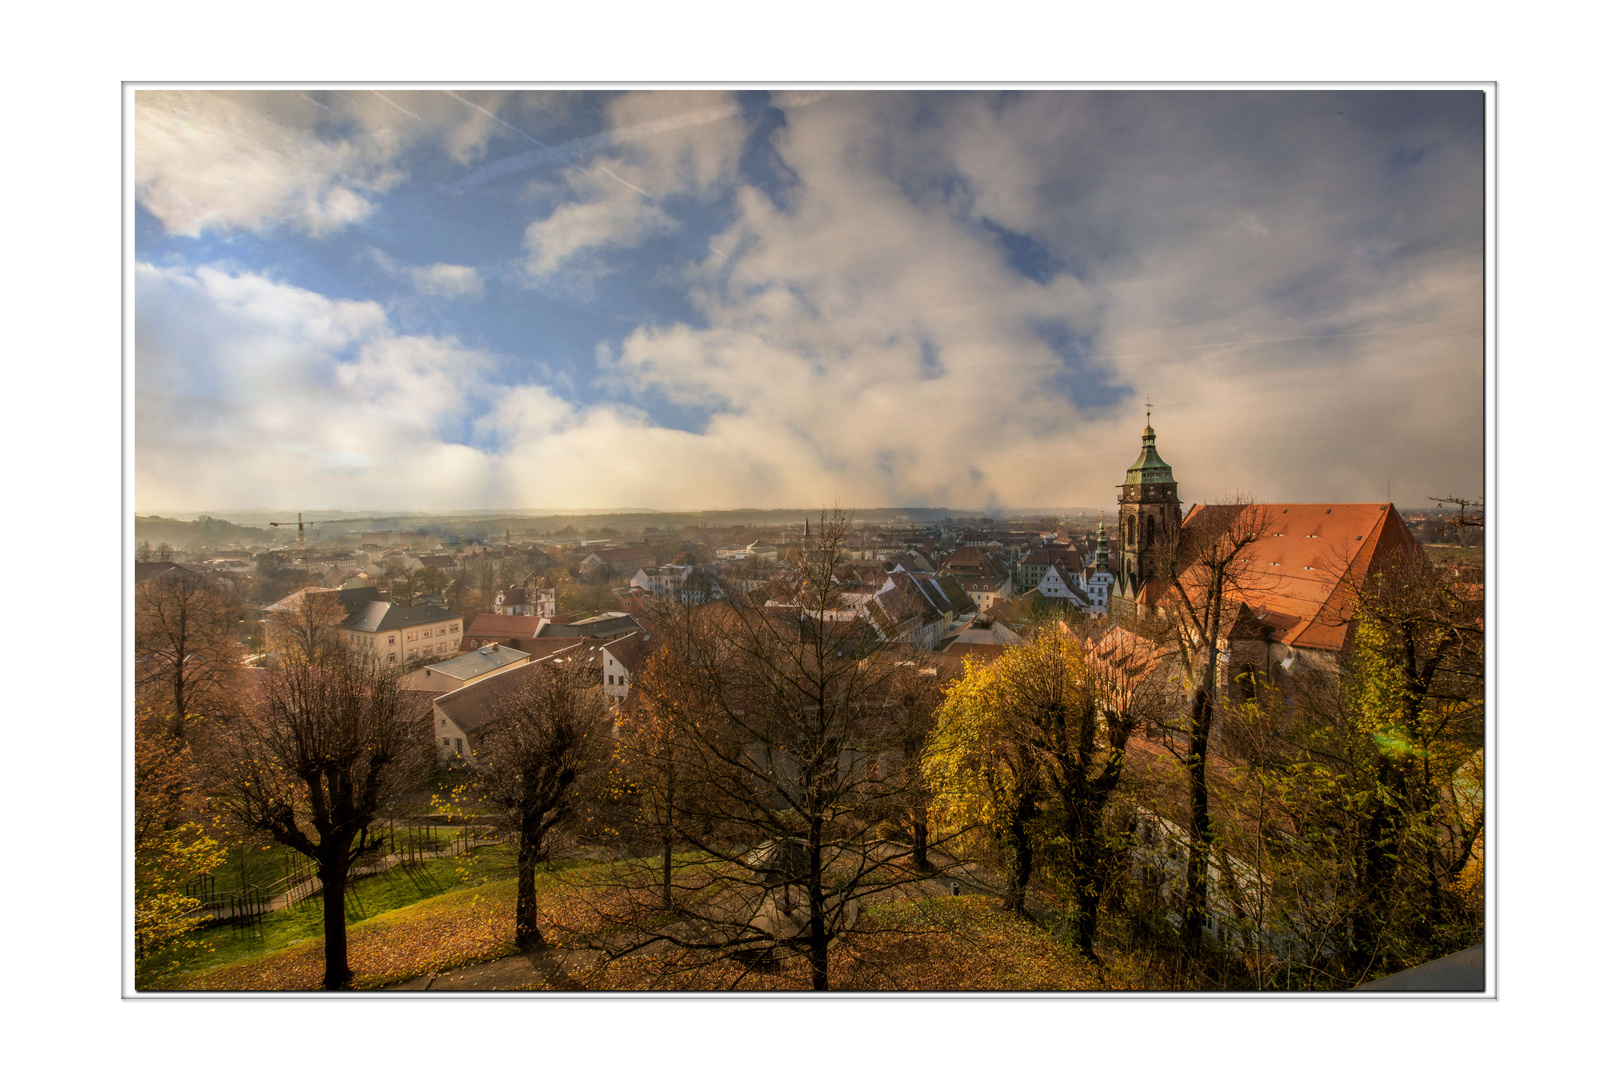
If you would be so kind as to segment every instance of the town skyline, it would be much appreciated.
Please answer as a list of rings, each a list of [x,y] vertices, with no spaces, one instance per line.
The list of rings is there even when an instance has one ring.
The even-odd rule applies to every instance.
[[[1427,497],[1484,490],[1483,93],[1472,90],[1089,91],[507,91],[344,87],[340,90],[201,91],[136,88],[133,92],[134,506],[142,514],[285,507],[456,514],[488,509],[685,511],[802,506],[949,507],[992,514],[1029,507],[1110,508],[1150,406],[1165,455],[1185,479],[1188,505],[1241,491],[1266,501],[1426,503]]]

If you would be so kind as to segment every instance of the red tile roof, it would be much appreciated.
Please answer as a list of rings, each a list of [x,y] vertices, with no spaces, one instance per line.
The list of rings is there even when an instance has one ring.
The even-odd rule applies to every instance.
[[[1371,572],[1394,563],[1399,558],[1422,554],[1418,543],[1390,503],[1357,504],[1254,504],[1253,511],[1264,515],[1267,534],[1245,550],[1245,561],[1239,564],[1243,581],[1233,597],[1256,613],[1273,612],[1293,624],[1275,639],[1296,647],[1335,651],[1343,648],[1357,590]],[[1187,513],[1181,531],[1188,532],[1219,517],[1228,507],[1198,505]]]
[[[485,613],[471,615],[463,627],[463,639],[472,638],[526,639],[535,637],[543,620],[540,616],[497,615]]]

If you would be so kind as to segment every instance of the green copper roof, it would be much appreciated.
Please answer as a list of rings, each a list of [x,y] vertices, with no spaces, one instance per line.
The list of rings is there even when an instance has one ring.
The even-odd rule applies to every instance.
[[[1143,447],[1139,457],[1127,472],[1125,483],[1130,485],[1141,484],[1161,484],[1174,482],[1171,467],[1159,456],[1155,447],[1155,431],[1147,425],[1142,436]]]

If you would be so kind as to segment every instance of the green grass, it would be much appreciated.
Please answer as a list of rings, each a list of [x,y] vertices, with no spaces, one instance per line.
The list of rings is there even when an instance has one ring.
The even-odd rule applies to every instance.
[[[345,921],[348,925],[458,889],[515,877],[515,851],[505,845],[478,847],[466,855],[428,859],[417,865],[392,869],[386,873],[367,876],[352,882],[345,896]],[[222,926],[204,928],[193,935],[200,945],[201,955],[182,971],[182,975],[249,958],[323,936],[324,898],[319,893],[296,905],[267,915],[259,925],[251,928]]]
[[[213,872],[216,891],[229,894],[241,891],[244,883],[266,887],[273,885],[287,876],[289,863],[288,856],[290,849],[273,842],[248,842],[227,851],[225,860]],[[297,855],[292,864],[299,866],[306,865],[309,861]]]
[[[247,884],[268,888],[284,880],[290,873],[312,868],[312,862],[283,845],[273,842],[251,841],[229,849],[223,862],[213,872],[215,889],[220,893],[228,895],[241,892]],[[459,826],[423,826],[412,829],[411,843],[429,851],[441,850],[463,834]],[[406,831],[402,826],[397,832],[402,844]],[[383,854],[393,850],[384,843]]]

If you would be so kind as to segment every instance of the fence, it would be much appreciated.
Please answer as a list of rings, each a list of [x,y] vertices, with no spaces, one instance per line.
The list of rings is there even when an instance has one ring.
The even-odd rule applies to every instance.
[[[283,855],[280,878],[263,884],[247,881],[244,867],[239,889],[224,888],[216,874],[201,874],[184,885],[184,894],[198,901],[198,912],[205,925],[229,924],[234,927],[256,927],[269,912],[304,903],[321,890],[315,862],[288,848]],[[464,855],[480,845],[496,842],[492,828],[468,826],[389,826],[374,849],[352,862],[348,881],[400,867],[420,866],[426,859]],[[376,837],[363,836],[362,842],[368,843]]]

